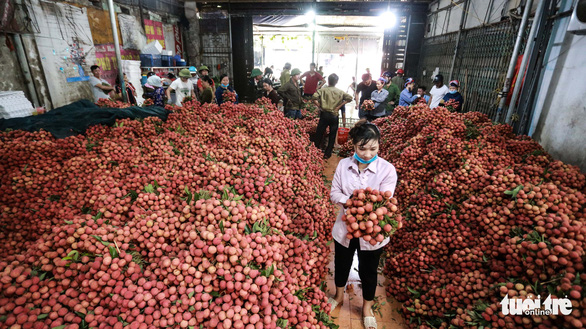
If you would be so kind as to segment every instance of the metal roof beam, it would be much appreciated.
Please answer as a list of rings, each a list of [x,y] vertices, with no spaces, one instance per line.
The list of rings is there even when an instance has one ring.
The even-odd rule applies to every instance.
[[[229,10],[231,15],[255,16],[260,15],[303,15],[312,8],[317,15],[369,16],[377,16],[386,11],[388,7],[399,15],[411,13],[427,13],[428,9],[428,1],[424,2],[376,2],[372,1],[360,2],[349,1],[325,2],[293,2],[289,1],[285,2],[221,2],[210,1],[202,3],[198,2],[198,6],[201,12],[217,10]]]

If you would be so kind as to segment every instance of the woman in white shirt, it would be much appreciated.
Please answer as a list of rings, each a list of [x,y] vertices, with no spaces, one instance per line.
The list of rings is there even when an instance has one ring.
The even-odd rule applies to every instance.
[[[352,264],[354,253],[358,250],[359,274],[361,279],[363,294],[363,316],[365,328],[370,329],[376,328],[376,320],[372,311],[377,283],[377,269],[384,246],[390,241],[389,237],[374,245],[361,238],[348,238],[346,224],[342,219],[345,204],[355,190],[370,187],[377,190],[394,192],[397,181],[397,174],[393,165],[387,161],[378,157],[380,132],[377,126],[362,119],[348,132],[355,149],[354,155],[340,161],[333,178],[331,193],[331,201],[340,206],[340,211],[334,225],[332,234],[335,242],[335,257],[334,255],[336,293],[334,298],[329,299],[333,309],[343,302],[344,291]]]

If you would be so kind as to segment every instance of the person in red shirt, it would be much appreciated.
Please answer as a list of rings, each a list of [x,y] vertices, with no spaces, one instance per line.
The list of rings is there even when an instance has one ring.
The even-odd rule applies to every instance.
[[[205,76],[209,76],[209,69],[207,66],[203,65],[199,68],[199,72],[200,78],[199,80],[198,78],[197,85],[199,92],[200,96],[202,94],[204,89],[202,83],[201,77]],[[213,91],[215,88],[215,84],[212,78],[212,83],[211,87]]]
[[[305,72],[299,79],[305,79],[304,84],[304,96],[312,97],[314,93],[324,85],[326,81],[316,70],[316,64],[311,62],[310,67],[310,71]]]

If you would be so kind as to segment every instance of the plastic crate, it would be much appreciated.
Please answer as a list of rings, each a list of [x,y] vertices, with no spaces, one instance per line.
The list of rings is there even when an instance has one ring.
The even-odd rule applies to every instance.
[[[162,62],[161,55],[145,54],[140,54],[140,59],[142,68],[143,67],[160,67],[162,66]]]
[[[165,55],[161,55],[161,62],[163,67],[174,67],[175,65],[175,59],[171,56]]]

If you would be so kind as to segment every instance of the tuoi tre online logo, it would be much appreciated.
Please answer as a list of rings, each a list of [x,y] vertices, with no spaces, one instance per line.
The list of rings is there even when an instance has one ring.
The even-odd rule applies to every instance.
[[[542,305],[540,296],[534,299],[512,299],[506,296],[501,300],[502,310],[503,315],[569,315],[572,311],[572,304],[569,298],[564,298],[552,299],[550,294]]]

